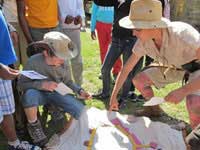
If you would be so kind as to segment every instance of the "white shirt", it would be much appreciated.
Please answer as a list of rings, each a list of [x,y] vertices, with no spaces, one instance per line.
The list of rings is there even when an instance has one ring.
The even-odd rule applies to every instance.
[[[80,28],[81,25],[80,24],[75,26],[73,21],[71,24],[66,24],[64,23],[66,16],[70,15],[71,16],[75,17],[79,15],[83,18],[85,17],[84,9],[83,5],[83,1],[81,0],[58,0],[58,4],[60,13],[60,20],[62,28],[66,28],[73,29]]]

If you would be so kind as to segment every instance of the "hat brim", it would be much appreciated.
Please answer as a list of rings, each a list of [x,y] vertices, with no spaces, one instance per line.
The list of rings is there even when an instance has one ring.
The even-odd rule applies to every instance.
[[[120,18],[119,24],[121,27],[129,29],[150,29],[161,28],[165,28],[169,27],[170,23],[171,22],[167,19],[162,17],[160,21],[131,21],[129,17],[130,16],[127,16],[125,17],[121,19]]]
[[[48,50],[52,50],[52,51],[55,55],[56,56],[59,58],[63,59],[64,60],[69,60],[75,58],[78,54],[78,50],[76,45],[71,41],[68,45],[68,51],[66,48],[66,52],[59,52],[53,49],[55,48],[52,47],[46,42],[42,40],[43,41],[37,41],[30,44],[29,46],[33,45],[37,45],[35,46],[41,48]]]

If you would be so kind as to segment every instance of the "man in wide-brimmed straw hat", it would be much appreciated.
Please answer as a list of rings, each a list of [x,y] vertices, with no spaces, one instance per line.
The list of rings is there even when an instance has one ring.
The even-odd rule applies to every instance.
[[[122,70],[116,82],[110,101],[110,110],[118,110],[117,95],[130,70],[134,67],[137,62],[143,55],[147,55],[151,57],[155,60],[156,64],[147,68],[135,76],[132,81],[136,87],[147,100],[155,96],[151,87],[153,85],[159,89],[167,84],[176,82],[182,80],[186,71],[189,72],[189,79],[187,84],[169,93],[165,98],[166,101],[176,104],[180,102],[186,97],[187,99],[187,106],[192,127],[194,127],[200,123],[200,69],[199,71],[200,66],[198,62],[197,62],[200,57],[200,35],[191,25],[181,22],[172,22],[162,17],[162,12],[161,3],[157,0],[134,0],[131,4],[129,16],[125,17],[119,21],[120,25],[125,28],[133,29],[133,35],[136,35],[138,39],[133,49],[133,53]],[[143,115],[154,116],[161,114],[162,111],[159,106],[154,106],[152,107],[145,107],[144,110],[136,113]]]

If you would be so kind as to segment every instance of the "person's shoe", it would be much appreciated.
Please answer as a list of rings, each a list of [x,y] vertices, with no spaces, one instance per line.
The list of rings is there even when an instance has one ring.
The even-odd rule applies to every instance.
[[[93,98],[104,100],[104,99],[108,99],[109,97],[110,96],[103,93],[99,93],[97,94],[92,95]]]
[[[160,106],[158,105],[156,106],[146,106],[141,110],[136,110],[135,115],[138,116],[154,117],[161,117],[164,113],[164,112]]]
[[[128,96],[128,99],[132,102],[137,102],[137,100],[138,96],[133,92],[129,92],[127,98]]]
[[[122,109],[123,109],[127,106],[126,105],[127,100],[123,98],[120,98],[118,102],[118,106],[119,110]]]
[[[27,126],[28,131],[30,136],[32,139],[34,144],[39,146],[42,147],[48,142],[48,140],[46,136],[43,131],[41,124],[39,120],[38,120],[34,123],[28,123]]]
[[[141,94],[137,96],[137,101],[140,102],[144,102],[145,100],[145,99]]]
[[[39,147],[31,144],[28,143],[30,142],[25,141],[21,141],[19,145],[15,147],[10,145],[8,145],[8,150],[43,150]]]

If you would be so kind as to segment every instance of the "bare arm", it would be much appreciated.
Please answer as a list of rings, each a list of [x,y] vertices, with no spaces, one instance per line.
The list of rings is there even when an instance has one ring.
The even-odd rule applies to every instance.
[[[127,78],[127,77],[130,72],[135,66],[141,57],[136,56],[134,53],[129,57],[129,58],[125,65],[122,69],[116,81],[116,83],[113,89],[113,90],[110,101],[110,110],[116,110],[118,109],[117,102],[117,95],[123,84]]]
[[[190,94],[200,89],[200,77],[197,78],[185,85],[169,93],[165,98],[166,101],[177,104],[183,100],[184,98],[185,97]],[[197,59],[200,59],[200,48],[198,49],[197,50]]]
[[[33,42],[32,36],[31,36],[28,25],[27,21],[25,17],[25,1],[23,0],[16,0],[17,7],[18,17],[19,22],[24,34],[28,44]]]

